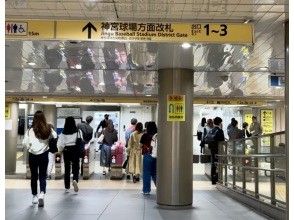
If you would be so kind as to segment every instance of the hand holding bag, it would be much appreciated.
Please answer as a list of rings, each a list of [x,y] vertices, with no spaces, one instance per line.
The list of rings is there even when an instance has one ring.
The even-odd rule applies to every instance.
[[[104,135],[102,132],[99,137],[97,139],[97,143],[102,144],[104,139]]]
[[[57,144],[58,138],[54,138],[52,134],[52,132],[49,137],[48,143],[49,147],[49,152],[53,153],[53,154],[57,152],[58,152]]]
[[[76,144],[77,148],[78,147],[79,156],[82,158],[84,154],[85,144],[85,142],[81,137],[79,130],[77,133]]]

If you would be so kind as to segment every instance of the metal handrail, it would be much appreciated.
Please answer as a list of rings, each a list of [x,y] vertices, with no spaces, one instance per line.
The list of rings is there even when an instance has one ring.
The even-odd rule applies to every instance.
[[[218,157],[229,157],[244,158],[253,157],[251,158],[267,157],[271,158],[280,157],[286,157],[286,155],[284,154],[255,154],[241,155],[239,154],[235,155],[231,155],[217,154]]]
[[[237,167],[250,170],[260,170],[265,171],[280,172],[286,172],[286,170],[284,169],[268,169],[255,167],[249,166],[236,165],[230,164],[221,163],[217,162],[216,164],[224,165],[232,167]]]
[[[252,171],[250,175],[253,175],[254,181],[254,197],[258,200],[260,196],[270,199],[272,205],[276,205],[277,202],[282,203],[284,201],[279,201],[276,197],[276,177],[280,172],[283,177],[286,173],[287,169],[276,168],[276,159],[281,158],[286,158],[287,156],[284,152],[280,153],[276,153],[276,147],[281,147],[275,144],[277,140],[281,141],[281,135],[285,135],[285,131],[280,131],[282,132],[278,132],[245,138],[220,142],[219,143],[219,154],[217,154],[219,161],[215,163],[218,164],[219,174],[219,183],[227,187],[232,186],[232,190],[240,188],[245,196],[247,191],[246,182],[246,171]],[[259,189],[259,183],[260,171],[264,171],[264,175],[270,177],[270,197],[260,194]],[[269,138],[269,144],[265,147],[269,147],[270,153],[259,153],[260,142],[262,138],[266,138],[265,137]],[[249,140],[253,141],[253,149],[251,145],[253,151],[252,154],[245,154],[247,146],[245,140]],[[261,168],[259,164],[261,158],[264,158],[266,162],[270,164],[270,168]],[[237,178],[237,172],[240,172],[241,176],[242,183],[242,187],[236,186]],[[232,179],[232,183],[228,182],[228,170],[232,170]],[[251,163],[246,165],[247,158]],[[284,159],[280,159],[280,161]]]
[[[232,140],[225,141],[228,142],[239,142],[245,140],[249,140],[261,138],[266,137],[275,136],[285,134],[285,131],[280,131],[282,132],[277,132],[273,133],[260,135],[256,136],[246,137],[248,138],[244,138]]]

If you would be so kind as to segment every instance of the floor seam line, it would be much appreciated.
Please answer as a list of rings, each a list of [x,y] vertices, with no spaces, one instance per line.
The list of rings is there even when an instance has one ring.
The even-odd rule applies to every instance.
[[[100,218],[106,210],[118,195],[122,190],[123,189],[119,190],[116,194],[106,206],[103,210],[99,215],[97,219],[97,220],[101,219]]]
[[[61,211],[53,217],[49,219],[54,219],[55,218],[63,212],[63,210]]]

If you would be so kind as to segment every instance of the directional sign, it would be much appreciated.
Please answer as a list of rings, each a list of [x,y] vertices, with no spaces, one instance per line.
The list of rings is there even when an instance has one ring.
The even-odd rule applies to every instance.
[[[249,126],[252,122],[252,118],[253,114],[251,113],[245,113],[244,115],[243,122],[247,122]]]
[[[185,121],[185,95],[168,95],[167,98],[167,121]]]
[[[29,21],[8,21],[12,24],[6,24],[6,38],[17,38],[18,35],[22,35],[23,39],[35,37],[40,39],[73,40],[113,41],[132,41],[155,42],[180,42],[215,43],[248,44],[254,43],[253,34],[254,32],[252,24],[224,23],[178,23],[162,22],[158,23],[152,22],[109,22],[87,21]],[[47,35],[41,34],[44,30],[48,32]],[[51,22],[52,24],[44,25],[44,22]],[[34,25],[35,30],[32,30],[32,25]],[[24,25],[27,23],[27,31]],[[23,28],[19,28],[21,24]]]
[[[92,30],[93,29],[96,33],[97,31],[97,30],[95,26],[90,22],[85,26],[84,27],[82,30],[84,32],[87,28],[88,32],[88,39],[92,39],[91,38],[92,34],[91,36]]]

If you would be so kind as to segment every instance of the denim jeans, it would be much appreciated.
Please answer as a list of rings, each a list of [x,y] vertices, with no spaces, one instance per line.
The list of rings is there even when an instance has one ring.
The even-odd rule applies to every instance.
[[[29,165],[31,173],[31,190],[33,195],[37,195],[37,182],[39,178],[40,188],[40,192],[42,192],[46,193],[46,180],[48,161],[48,151],[47,151],[43,153],[38,155],[35,155],[31,153],[29,153]]]
[[[156,186],[156,158],[154,158],[149,154],[145,154],[143,157],[143,193],[150,193],[151,189],[151,177],[153,181]]]

